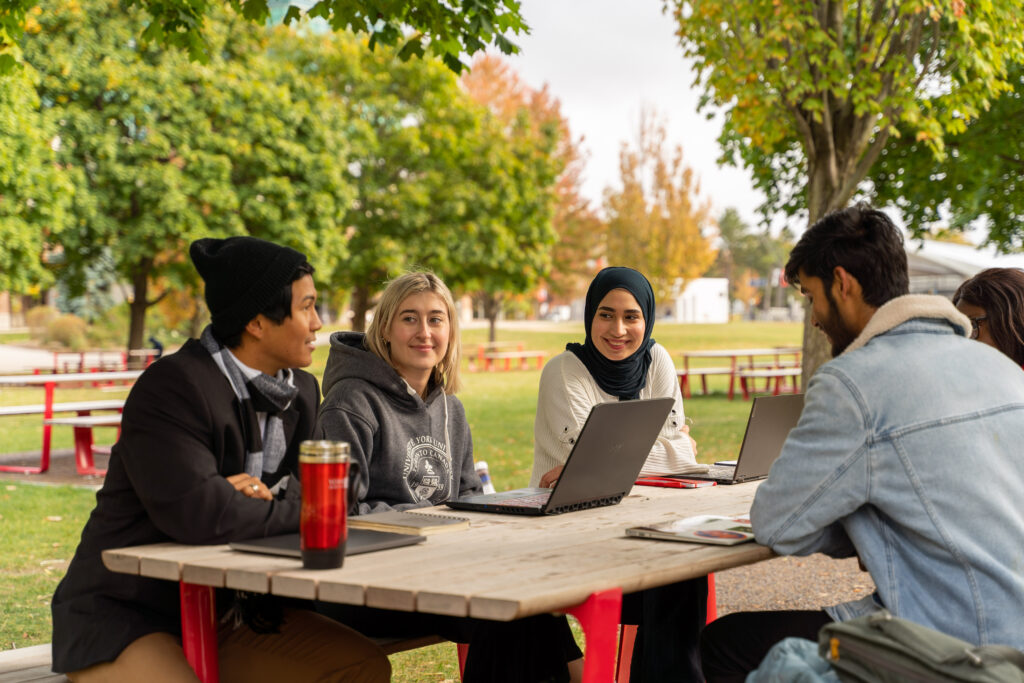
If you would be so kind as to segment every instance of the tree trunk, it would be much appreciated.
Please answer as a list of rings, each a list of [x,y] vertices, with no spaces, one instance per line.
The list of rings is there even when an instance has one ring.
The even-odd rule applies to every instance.
[[[844,205],[848,199],[838,197],[836,188],[831,187],[827,170],[824,164],[816,164],[813,160],[809,162],[808,205],[808,228],[828,213]],[[802,389],[806,391],[810,379],[820,366],[831,359],[831,348],[826,336],[812,325],[811,308],[804,301],[804,319],[802,365]]]
[[[351,304],[353,313],[352,326],[352,330],[358,332],[365,332],[366,328],[366,314],[370,308],[369,303],[369,289],[363,285],[358,285],[353,288],[351,296]]]
[[[484,314],[489,323],[488,341],[492,343],[496,341],[496,325],[498,316],[501,310],[501,303],[502,295],[499,293],[494,293],[484,292],[481,297],[483,302]]]
[[[145,338],[145,323],[146,311],[150,304],[148,300],[148,275],[151,269],[146,260],[136,268],[132,274],[133,297],[129,305],[130,315],[130,323],[128,343],[128,350],[145,348],[143,342]]]
[[[189,336],[192,338],[199,338],[207,321],[205,299],[197,293],[194,298],[194,312],[189,321]]]

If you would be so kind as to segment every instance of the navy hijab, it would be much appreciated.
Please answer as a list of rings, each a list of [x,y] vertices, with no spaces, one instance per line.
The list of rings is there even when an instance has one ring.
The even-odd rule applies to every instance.
[[[621,399],[636,399],[645,385],[648,371],[652,360],[650,350],[655,342],[651,338],[655,317],[654,293],[648,280],[639,271],[624,267],[609,267],[600,271],[591,283],[586,296],[584,316],[586,338],[583,344],[573,343],[567,344],[566,348],[578,357],[602,390]],[[644,335],[638,349],[629,357],[616,361],[608,359],[596,348],[591,337],[592,324],[600,303],[612,289],[624,289],[635,297],[644,316],[645,328]]]

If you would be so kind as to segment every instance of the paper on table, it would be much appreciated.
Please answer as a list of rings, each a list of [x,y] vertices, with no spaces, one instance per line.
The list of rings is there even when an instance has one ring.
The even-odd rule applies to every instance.
[[[643,526],[626,528],[626,535],[643,538],[727,545],[732,545],[753,540],[754,536],[748,516],[727,517],[715,515],[700,515]]]

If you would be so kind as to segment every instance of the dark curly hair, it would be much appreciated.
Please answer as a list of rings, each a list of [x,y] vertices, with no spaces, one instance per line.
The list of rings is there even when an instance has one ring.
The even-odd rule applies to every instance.
[[[980,272],[960,285],[953,297],[954,306],[963,302],[980,308],[985,311],[989,332],[997,348],[1019,365],[1024,366],[1024,271],[1017,268],[990,268]]]
[[[785,277],[790,283],[799,284],[799,272],[821,279],[827,293],[831,289],[835,267],[841,266],[857,280],[861,287],[865,303],[876,308],[893,299],[909,292],[908,264],[902,234],[886,214],[862,202],[848,208],[831,212],[818,221],[804,233],[792,251],[785,267]]]

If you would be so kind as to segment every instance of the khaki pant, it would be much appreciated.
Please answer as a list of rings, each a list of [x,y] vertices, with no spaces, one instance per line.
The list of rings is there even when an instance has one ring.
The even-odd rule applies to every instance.
[[[303,682],[386,683],[390,677],[390,664],[380,648],[356,632],[328,618],[306,610],[285,610],[285,618],[279,634],[257,634],[244,625],[234,630],[223,626],[218,633],[218,647],[220,680],[224,683],[254,683],[260,681],[279,683],[287,681]],[[109,683],[128,682],[161,683],[194,682],[198,679],[186,660],[179,640],[167,633],[152,633],[133,641],[114,661],[98,664],[67,675],[75,683]]]

